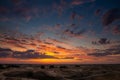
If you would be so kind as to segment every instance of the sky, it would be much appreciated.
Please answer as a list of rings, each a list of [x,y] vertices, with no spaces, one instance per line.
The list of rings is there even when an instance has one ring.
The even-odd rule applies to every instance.
[[[0,63],[4,64],[8,63],[9,64],[119,64],[120,62],[120,4],[119,6],[120,2],[119,0],[0,0]]]

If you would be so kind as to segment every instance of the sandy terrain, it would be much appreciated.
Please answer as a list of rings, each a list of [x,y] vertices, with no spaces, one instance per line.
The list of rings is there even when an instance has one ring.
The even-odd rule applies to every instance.
[[[107,65],[7,65],[4,64],[0,65],[0,80],[120,80],[120,65],[109,65],[111,64]]]

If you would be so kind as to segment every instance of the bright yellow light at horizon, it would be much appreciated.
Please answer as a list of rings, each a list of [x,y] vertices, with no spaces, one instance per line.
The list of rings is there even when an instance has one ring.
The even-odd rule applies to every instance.
[[[50,64],[57,64],[70,63],[74,63],[78,62],[78,60],[68,59],[39,59],[35,60],[35,59],[31,61],[33,61],[37,63]]]
[[[48,55],[53,56],[56,54],[52,52],[47,52],[49,51],[45,52],[47,56]]]

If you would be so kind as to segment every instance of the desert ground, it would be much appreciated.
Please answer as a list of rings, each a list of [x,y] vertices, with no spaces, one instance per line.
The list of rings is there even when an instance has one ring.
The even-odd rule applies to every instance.
[[[120,65],[118,64],[98,64],[76,65],[38,65],[22,64],[1,64],[0,67],[0,80],[120,80]]]

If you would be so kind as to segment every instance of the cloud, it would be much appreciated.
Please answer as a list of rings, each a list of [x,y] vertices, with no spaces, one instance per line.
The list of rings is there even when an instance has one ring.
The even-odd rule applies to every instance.
[[[2,15],[2,17],[5,16],[5,18],[1,18],[0,20],[3,21],[8,21],[7,17],[8,19],[9,17],[9,20],[18,18],[22,18],[26,20],[27,22],[31,20],[33,17],[34,16],[39,13],[35,13],[36,8],[35,10],[35,8],[30,6],[26,6],[26,4],[25,0],[24,1],[18,0],[11,0],[11,3],[13,3],[12,7],[13,6],[12,8],[1,6],[0,9],[0,15]]]
[[[22,5],[23,3],[23,1],[19,0],[11,0],[12,3],[16,6]]]
[[[89,56],[102,57],[110,55],[116,55],[120,54],[120,45],[113,45],[115,46],[111,46],[110,48],[103,50],[94,50],[96,51],[92,53],[88,53]]]
[[[38,38],[43,35],[40,33],[33,34],[32,36],[30,35],[23,34],[19,32],[13,33],[15,32],[11,32],[9,33],[1,33],[0,37],[0,41],[1,45],[3,45],[5,46],[3,47],[12,48],[12,49],[15,48],[14,50],[17,50],[18,51],[22,49],[23,50],[30,49],[34,49],[39,45],[44,42],[40,42],[42,41]],[[7,44],[5,45],[3,44]]]
[[[52,43],[44,41],[44,43],[50,45],[55,45]]]
[[[58,48],[62,49],[67,50],[66,48],[59,46],[55,46]]]
[[[97,41],[92,41],[92,44],[97,45],[103,45],[110,44],[110,40],[109,40],[106,38],[101,38]]]
[[[3,51],[13,51],[10,49],[0,48],[0,52]]]
[[[95,12],[95,15],[99,15],[101,11],[101,9],[97,9]]]
[[[81,15],[76,12],[77,11],[72,11],[72,13],[70,15],[70,19],[75,20],[75,19],[79,20],[83,19],[84,16]]]
[[[16,37],[8,36],[8,35],[5,35],[0,39],[1,44],[10,44],[20,48],[25,48],[25,46],[23,45],[28,44],[22,41],[19,38],[15,38]],[[25,44],[24,44],[25,43]]]
[[[15,10],[15,14],[18,16],[22,17],[27,21],[29,21],[32,17],[31,18],[32,14],[32,8],[24,7],[20,8],[16,8]]]
[[[5,7],[1,6],[0,7],[0,14],[3,15],[8,13],[9,11],[9,9]]]
[[[46,41],[48,40],[49,41],[55,43],[63,43],[64,45],[64,42],[60,41],[59,40],[48,37]]]
[[[32,18],[33,17],[29,15],[25,15],[24,17],[27,22],[29,22]]]
[[[101,38],[98,42],[101,44],[109,44],[111,42],[106,39],[108,38]]]
[[[118,26],[114,26],[112,30],[113,34],[120,34],[120,25],[116,25]]]
[[[120,19],[120,9],[118,8],[113,8],[115,9],[108,10],[102,17],[102,22],[104,26],[107,26],[113,22],[119,19]]]
[[[79,30],[75,28],[71,29],[72,30],[68,29],[64,30],[64,34],[65,34],[71,37],[82,38],[83,38],[83,34],[87,31],[83,29],[80,30],[79,28]]]
[[[71,48],[74,46],[70,47],[72,46],[68,44],[58,40],[51,38],[50,38],[43,40],[38,39],[38,37],[36,40],[36,37],[34,38],[33,36],[37,36],[36,35],[36,34],[32,36],[31,36],[25,35],[21,35],[17,36],[19,35],[13,35],[9,34],[5,33],[7,34],[0,34],[0,42],[2,46],[3,47],[7,48],[6,47],[19,52],[21,51],[23,52],[27,50],[32,49],[36,50],[37,52],[44,53],[48,51],[49,52],[58,52],[60,53],[65,52],[69,52],[65,49],[66,48]],[[65,48],[62,48],[56,46],[60,46],[65,47]],[[19,34],[19,33],[20,32],[16,33]],[[39,37],[41,35],[40,33]],[[5,44],[7,45],[4,45]]]
[[[77,15],[76,12],[72,12],[71,16],[70,16],[73,21],[75,19]]]
[[[0,21],[3,22],[9,21],[9,18],[5,17],[0,17]]]
[[[0,58],[4,58],[8,57],[12,54],[12,50],[10,49],[8,49],[0,48]]]
[[[63,57],[65,58],[60,58],[63,59],[74,59],[74,57]]]
[[[88,54],[90,56],[101,57],[109,55],[112,55],[110,53],[100,52],[97,52]]]
[[[55,51],[52,53],[59,54],[60,54],[59,51]]]
[[[11,58],[24,59],[37,59],[50,58],[56,58],[54,57],[49,55],[38,53],[40,52],[36,52],[33,50],[29,50],[22,52],[18,51],[14,51],[10,49],[8,49],[0,48],[0,58]]]
[[[74,5],[79,5],[90,2],[94,2],[96,0],[72,0],[71,4]]]
[[[11,56],[14,58],[27,59],[34,59],[39,58],[37,59],[50,58],[56,58],[54,57],[49,55],[41,54],[37,52],[36,52],[33,50],[28,50],[25,52],[13,52],[15,53]]]

